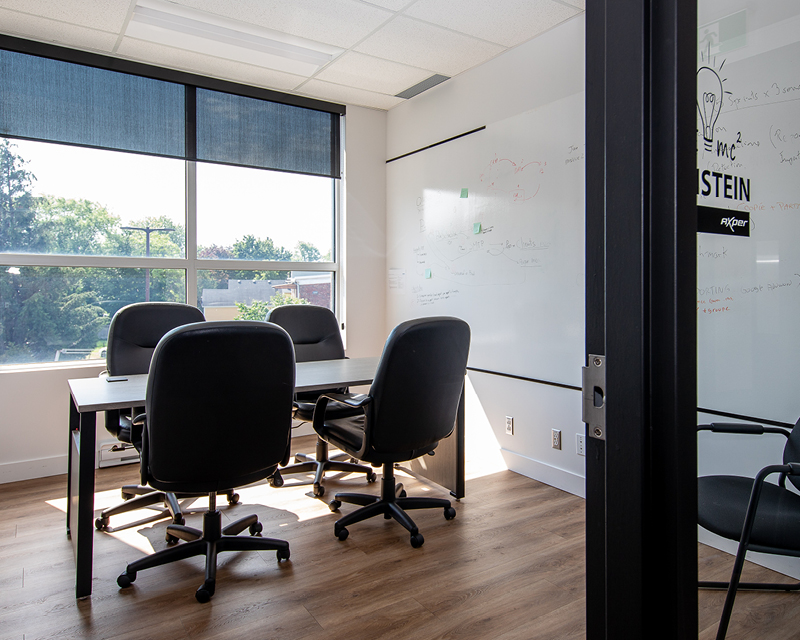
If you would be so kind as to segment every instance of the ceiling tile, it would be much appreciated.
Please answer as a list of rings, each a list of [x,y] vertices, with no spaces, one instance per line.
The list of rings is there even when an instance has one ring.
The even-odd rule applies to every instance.
[[[498,45],[482,41],[403,16],[398,16],[379,31],[357,46],[355,50],[364,53],[409,65],[426,69],[451,77],[488,60],[503,52],[505,48]]]
[[[383,110],[387,110],[405,100],[379,93],[362,90],[312,79],[305,84],[295,92],[310,96],[340,103],[349,104]]]
[[[384,9],[353,0],[338,0],[334,2],[327,0],[228,0],[224,2],[217,0],[177,0],[178,4],[237,20],[344,48],[349,48],[365,37],[391,17],[392,13]]]
[[[411,16],[463,33],[508,47],[513,47],[532,38],[542,32],[579,13],[579,9],[548,0],[505,0],[501,3],[478,0],[419,0],[406,11],[406,15]]]
[[[416,1],[417,0],[363,0],[371,4],[376,5],[394,11],[398,11],[402,9]]]
[[[261,87],[287,91],[292,90],[307,78],[230,60],[209,56],[126,37],[122,41],[117,51],[118,55],[134,60],[165,67]]]
[[[557,1],[574,6],[584,12],[586,8],[586,4],[585,0],[557,0]]]
[[[394,95],[432,75],[431,71],[421,69],[354,52],[348,52],[336,59],[315,76],[316,79],[334,83],[386,94]]]
[[[130,0],[29,0],[1,0],[3,8],[48,18],[48,19],[95,29],[119,33],[125,21],[131,4]]]
[[[117,33],[96,30],[8,10],[0,8],[0,33],[52,43],[95,52],[111,53],[117,41]]]

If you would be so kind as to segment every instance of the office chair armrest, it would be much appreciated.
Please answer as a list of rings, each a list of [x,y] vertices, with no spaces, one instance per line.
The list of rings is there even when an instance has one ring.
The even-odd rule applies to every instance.
[[[795,463],[780,465],[770,465],[760,470],[754,480],[753,487],[746,511],[740,545],[748,546],[763,485],[768,476],[778,472],[782,477],[786,475],[795,475],[800,474],[800,464]]]
[[[364,394],[347,394],[329,393],[320,395],[316,402],[312,419],[312,426],[317,433],[321,433],[321,430],[324,424],[325,414],[328,403],[331,400],[342,403],[355,408],[363,408],[372,401],[372,397]]]
[[[747,434],[758,435],[762,435],[766,433],[783,435],[785,437],[789,438],[789,432],[782,428],[765,426],[753,423],[738,423],[715,422],[708,424],[702,424],[697,426],[698,431],[711,431],[715,433]]]
[[[323,394],[331,400],[342,403],[355,408],[359,408],[368,404],[372,401],[372,396],[365,394],[352,394],[348,393],[344,394],[340,393]]]

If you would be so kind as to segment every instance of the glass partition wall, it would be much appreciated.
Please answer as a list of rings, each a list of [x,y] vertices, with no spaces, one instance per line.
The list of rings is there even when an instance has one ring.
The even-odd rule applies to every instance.
[[[176,301],[199,305],[209,319],[263,319],[268,309],[279,304],[318,304],[334,309],[337,270],[336,233],[342,107],[120,61],[106,59],[5,37],[0,40],[0,325],[0,365],[103,357],[110,318],[119,307],[138,301]]]
[[[697,301],[698,423],[751,421],[790,427],[800,418],[800,396],[797,373],[800,348],[800,102],[800,5],[794,0],[698,0],[697,145]],[[781,436],[745,436],[701,433],[698,442],[698,474],[754,475],[765,465],[780,463],[784,440]],[[747,558],[800,578],[800,559],[752,555]],[[734,553],[736,545],[700,529],[700,541]]]

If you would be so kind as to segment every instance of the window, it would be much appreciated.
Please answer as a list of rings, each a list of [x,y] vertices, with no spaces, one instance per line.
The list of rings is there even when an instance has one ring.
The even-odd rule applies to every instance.
[[[123,305],[143,300],[188,302],[199,306],[209,319],[263,319],[268,309],[279,304],[318,304],[334,309],[337,263],[335,226],[338,196],[340,120],[344,107],[129,63],[106,59],[2,36],[0,60],[0,364],[103,358],[110,318]]]

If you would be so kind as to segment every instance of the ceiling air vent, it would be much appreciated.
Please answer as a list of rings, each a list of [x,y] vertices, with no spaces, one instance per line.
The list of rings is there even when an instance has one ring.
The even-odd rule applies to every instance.
[[[406,99],[409,99],[451,78],[450,77],[438,74],[436,74],[428,78],[396,95],[395,97]]]

